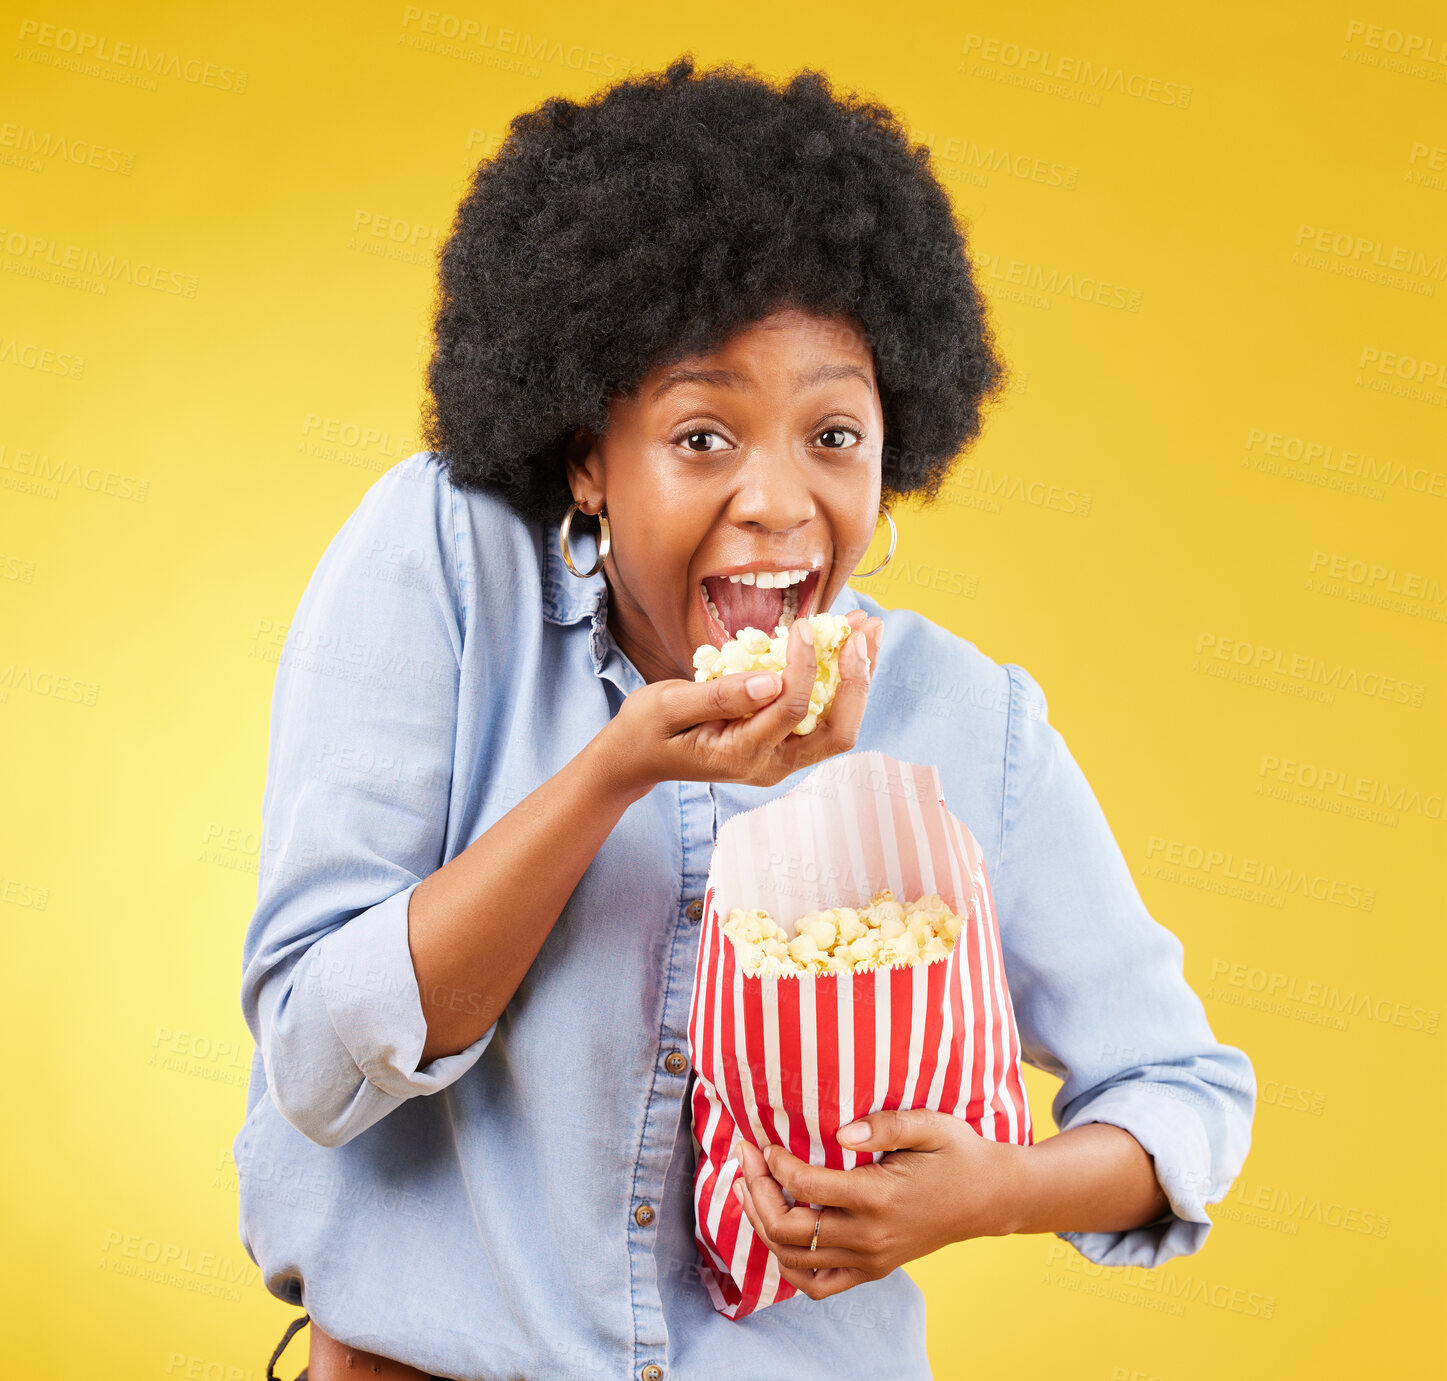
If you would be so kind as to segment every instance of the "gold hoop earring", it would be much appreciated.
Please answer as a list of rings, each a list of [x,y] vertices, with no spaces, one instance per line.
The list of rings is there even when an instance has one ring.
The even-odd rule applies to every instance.
[[[880,511],[889,523],[890,531],[890,539],[888,551],[884,561],[868,571],[862,572],[856,571],[850,574],[852,578],[872,575],[883,569],[891,559],[895,549],[897,540],[897,529],[891,514],[886,506],[882,505]]]
[[[601,509],[597,515],[600,526],[597,557],[593,566],[587,571],[580,571],[574,564],[571,557],[569,543],[569,533],[572,516],[581,509],[577,502],[572,502],[560,526],[559,537],[562,557],[569,570],[576,576],[584,578],[590,577],[600,569],[610,549],[611,541],[608,521],[605,509]]]

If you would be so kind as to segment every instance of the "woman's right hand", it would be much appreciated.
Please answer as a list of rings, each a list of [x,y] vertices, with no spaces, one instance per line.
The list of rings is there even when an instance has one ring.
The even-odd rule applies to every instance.
[[[805,619],[796,619],[790,628],[781,687],[779,673],[741,672],[703,682],[669,679],[648,684],[628,695],[607,728],[619,768],[640,796],[661,780],[703,780],[772,786],[799,769],[854,747],[867,701],[870,668],[877,664],[883,621],[856,608],[846,615],[852,630],[839,650],[841,679],[831,706],[808,735],[791,732],[807,715],[817,662]],[[777,687],[758,697],[749,692],[746,682],[763,675]]]

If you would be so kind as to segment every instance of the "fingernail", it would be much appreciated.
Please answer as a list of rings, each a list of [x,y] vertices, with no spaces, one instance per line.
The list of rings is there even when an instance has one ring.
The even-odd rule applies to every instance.
[[[742,1182],[736,1178],[733,1187],[733,1193],[736,1200],[742,1205]]]
[[[745,683],[746,690],[751,697],[757,699],[767,698],[777,693],[779,686],[777,674],[760,672],[748,677]]]
[[[859,1143],[868,1138],[868,1125],[859,1121],[841,1128],[837,1134],[837,1138],[842,1142],[849,1144]]]

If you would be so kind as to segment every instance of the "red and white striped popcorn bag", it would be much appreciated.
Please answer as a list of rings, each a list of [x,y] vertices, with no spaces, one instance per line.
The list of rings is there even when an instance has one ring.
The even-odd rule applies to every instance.
[[[1020,1068],[1020,1043],[1006,981],[997,922],[981,849],[970,831],[945,808],[938,770],[871,750],[827,758],[790,792],[728,819],[718,831],[707,881],[688,1036],[695,1077],[691,1102],[695,1165],[693,1195],[703,1279],[718,1312],[735,1319],[796,1294],[731,1191],[742,1166],[729,1153],[737,1132],[757,1146],[777,1143],[811,1164],[847,1170],[886,1154],[848,1149],[836,1140],[837,1129],[876,1110],[930,1108],[959,1116],[985,1138],[1029,1146],[1033,1134]],[[745,973],[732,941],[719,928],[734,908],[764,910],[792,935],[794,922],[815,908],[864,905],[883,888],[905,903],[936,892],[964,920],[953,946],[943,959],[858,972],[762,976]]]

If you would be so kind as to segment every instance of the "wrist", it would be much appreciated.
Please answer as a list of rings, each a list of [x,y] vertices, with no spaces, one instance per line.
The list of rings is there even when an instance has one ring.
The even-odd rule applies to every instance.
[[[1008,1199],[1016,1233],[1126,1231],[1153,1222],[1170,1208],[1155,1174],[1154,1162],[1130,1133],[1111,1124],[1091,1123],[1059,1132],[1020,1150]]]
[[[600,784],[601,789],[610,802],[614,803],[619,814],[630,805],[648,794],[656,783],[638,768],[637,754],[629,752],[627,746],[618,741],[617,721],[615,717],[590,741],[580,756],[591,759],[591,779]]]
[[[1045,1191],[1049,1168],[1035,1152],[1036,1147],[1002,1143],[1011,1153],[1005,1164],[1006,1175],[1001,1207],[1001,1226],[997,1235],[1011,1235],[1041,1230],[1036,1226],[1041,1216],[1041,1201]]]

